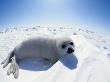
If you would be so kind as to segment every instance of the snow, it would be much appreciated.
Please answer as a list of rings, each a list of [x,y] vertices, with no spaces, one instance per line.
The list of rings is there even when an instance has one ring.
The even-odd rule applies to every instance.
[[[106,38],[104,34],[104,36],[100,34],[95,33],[91,31],[79,29],[74,28],[58,27],[42,27],[38,26],[34,27],[30,27],[28,28],[24,27],[10,28],[1,30],[0,35],[0,62],[4,59],[13,48],[23,40],[29,37],[35,36],[41,34],[43,35],[48,34],[55,35],[59,34],[66,35],[70,36],[73,40],[75,44],[76,48],[75,53],[73,54],[62,57],[60,60],[53,65],[48,61],[48,62],[42,59],[26,59],[20,62],[20,74],[18,79],[14,79],[12,75],[9,76],[8,77],[6,72],[8,67],[4,69],[3,69],[1,65],[0,66],[0,81],[3,82],[46,82],[89,82],[110,82],[110,57],[109,52],[110,48],[108,47],[110,44],[110,36],[109,38],[108,34]],[[104,45],[107,49],[102,48]],[[103,41],[105,42],[100,42],[100,41],[105,40]],[[100,38],[101,36],[100,40],[99,42],[99,36]]]

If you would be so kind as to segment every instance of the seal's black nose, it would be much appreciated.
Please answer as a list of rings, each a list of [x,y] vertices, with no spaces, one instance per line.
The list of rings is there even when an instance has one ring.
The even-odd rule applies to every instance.
[[[69,48],[68,48],[67,53],[69,53],[69,54],[75,51],[73,50],[75,49]]]

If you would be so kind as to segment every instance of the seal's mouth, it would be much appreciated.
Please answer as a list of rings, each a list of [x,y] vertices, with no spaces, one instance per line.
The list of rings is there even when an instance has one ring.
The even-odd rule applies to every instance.
[[[74,49],[72,48],[68,48],[67,53],[70,54],[74,52]]]

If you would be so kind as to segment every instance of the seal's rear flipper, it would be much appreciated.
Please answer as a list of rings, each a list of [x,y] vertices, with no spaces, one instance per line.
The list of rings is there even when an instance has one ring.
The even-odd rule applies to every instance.
[[[9,64],[9,59],[6,59],[6,60],[3,65],[3,69],[4,68]]]
[[[16,61],[15,56],[13,57],[12,58],[11,64],[7,72],[7,75],[11,75],[9,74],[13,73],[15,79],[17,79],[19,75],[19,67]]]
[[[13,60],[11,59],[14,55],[14,51],[12,51],[7,57],[5,60],[0,63],[3,64],[3,68],[4,68]]]
[[[6,62],[7,58],[0,63],[3,64]]]

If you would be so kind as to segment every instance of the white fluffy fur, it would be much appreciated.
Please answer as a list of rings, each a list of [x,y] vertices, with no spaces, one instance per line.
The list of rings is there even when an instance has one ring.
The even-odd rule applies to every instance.
[[[59,58],[60,57],[64,54],[66,54],[66,50],[62,50],[61,47],[62,43],[66,41],[72,41],[70,38],[64,37],[47,36],[36,36],[38,37],[31,38],[24,41],[19,45],[15,48],[14,52],[16,56],[16,58],[17,60],[26,58],[35,57],[39,57],[49,59],[53,61],[54,62],[58,60]]]

